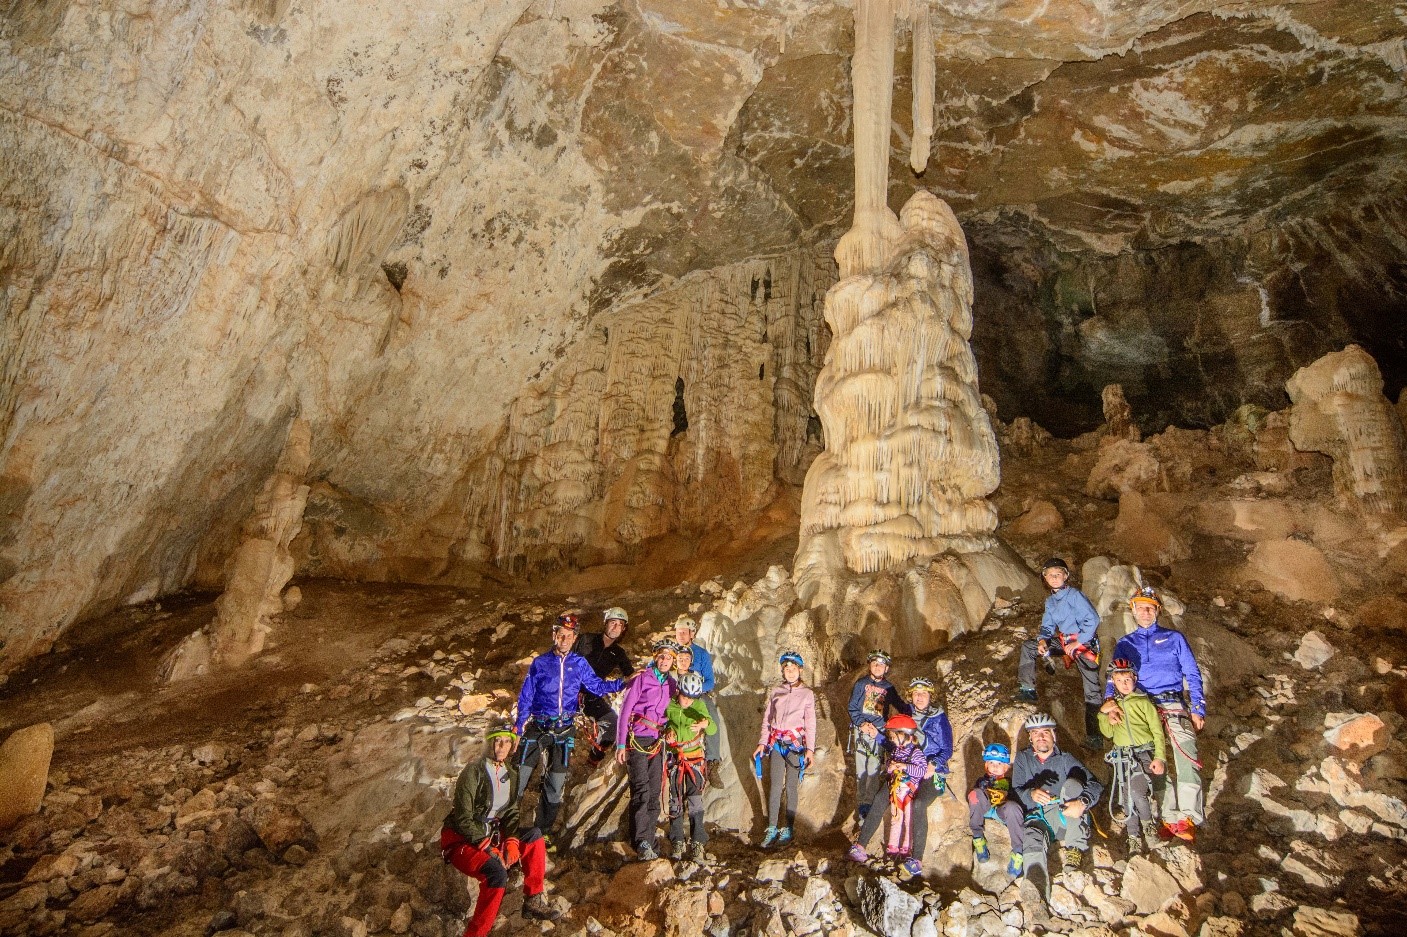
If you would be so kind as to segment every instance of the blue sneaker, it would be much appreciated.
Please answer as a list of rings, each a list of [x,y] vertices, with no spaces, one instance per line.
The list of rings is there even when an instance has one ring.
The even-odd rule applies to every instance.
[[[904,860],[901,864],[902,871],[911,877],[919,877],[922,872],[922,867],[920,862],[912,856]]]
[[[975,858],[977,862],[987,862],[990,858],[990,853],[987,840],[983,836],[973,837],[973,846]]]
[[[1007,869],[1007,873],[1014,878],[1019,877],[1023,874],[1024,866],[1024,856],[1020,853],[1012,853],[1010,857]]]
[[[775,844],[779,846],[789,843],[793,837],[793,829],[789,827],[778,828]]]
[[[868,862],[869,856],[865,848],[858,843],[852,845],[848,853],[848,857],[851,861],[863,864]]]
[[[767,828],[759,844],[761,848],[766,849],[771,847],[777,839],[779,835],[779,831],[777,827],[772,826]]]

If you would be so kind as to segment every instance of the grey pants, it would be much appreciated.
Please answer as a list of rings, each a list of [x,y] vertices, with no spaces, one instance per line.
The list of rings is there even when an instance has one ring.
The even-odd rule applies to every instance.
[[[924,780],[915,793],[911,809],[912,825],[910,856],[921,860],[925,850],[928,831],[928,809],[939,794],[932,778]],[[888,784],[883,784],[874,795],[860,830],[858,842],[863,848],[871,840],[889,814],[890,792]]]
[[[1084,703],[1097,705],[1102,704],[1104,688],[1098,663],[1091,664],[1076,656],[1074,665],[1081,677]],[[1025,687],[1036,688],[1036,665],[1038,658],[1038,639],[1032,639],[1023,642],[1018,663],[1018,682]],[[1058,659],[1064,659],[1057,639],[1050,639],[1047,644],[1051,652],[1048,656]],[[1063,662],[1058,665],[1063,668]]]
[[[885,774],[885,756],[879,741],[879,734],[873,740],[867,737],[856,728],[854,732],[854,756],[856,772],[857,798],[857,813],[865,813],[873,802],[877,792],[884,788]]]
[[[1178,702],[1156,704],[1163,718],[1171,751],[1171,766],[1176,779],[1164,775],[1162,786],[1162,820],[1170,824],[1187,818],[1195,825],[1200,825],[1204,819],[1204,797],[1197,759],[1196,733],[1185,708]]]
[[[1073,780],[1067,780],[1062,787],[1056,800],[1035,809],[1026,815],[1022,840],[1022,850],[1026,874],[1043,888],[1048,887],[1047,854],[1051,838],[1060,846],[1085,851],[1089,846],[1090,818],[1089,810],[1076,821],[1067,820],[1062,813],[1062,802],[1079,798],[1083,791],[1083,785]],[[1032,875],[1032,870],[1038,870],[1037,874]]]
[[[520,801],[540,769],[543,753],[548,756],[538,807],[536,826],[546,834],[551,828],[561,808],[569,771],[570,737],[560,738],[530,722],[526,728],[519,756],[520,771],[517,797]]]
[[[711,693],[703,697],[704,702],[708,713],[718,731],[711,735],[705,735],[704,743],[706,760],[710,762],[718,761],[721,757],[720,750],[722,733],[721,728],[721,716]]]
[[[783,826],[788,829],[793,827],[797,810],[802,754],[793,753],[783,756],[773,748],[769,760],[769,827]],[[785,823],[778,824],[784,790],[786,795],[786,806]]]

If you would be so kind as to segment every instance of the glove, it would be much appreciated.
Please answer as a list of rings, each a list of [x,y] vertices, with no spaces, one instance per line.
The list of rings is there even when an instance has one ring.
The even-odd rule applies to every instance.
[[[514,838],[507,838],[504,843],[502,859],[505,867],[511,867],[515,865],[520,861],[522,855],[520,839]]]

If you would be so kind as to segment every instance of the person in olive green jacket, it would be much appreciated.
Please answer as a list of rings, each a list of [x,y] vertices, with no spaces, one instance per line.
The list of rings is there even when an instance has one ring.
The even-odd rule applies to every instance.
[[[519,738],[511,724],[492,729],[486,736],[489,751],[484,757],[467,764],[456,782],[452,810],[443,823],[440,842],[443,860],[480,883],[478,896],[464,933],[465,937],[487,937],[497,917],[507,882],[507,870],[521,861],[526,899],[522,909],[524,916],[557,921],[562,913],[547,903],[544,895],[546,858],[545,843],[538,828],[520,829],[517,798],[518,767],[511,760]]]
[[[1098,715],[1099,726],[1103,735],[1112,741],[1114,749],[1106,758],[1114,767],[1116,793],[1121,795],[1122,806],[1127,815],[1126,826],[1130,855],[1136,854],[1157,844],[1157,822],[1153,816],[1150,797],[1152,777],[1165,775],[1165,735],[1156,706],[1147,694],[1135,688],[1135,671],[1129,660],[1117,659],[1110,666],[1110,678],[1115,692],[1114,699],[1123,718],[1115,724],[1103,710]]]
[[[703,676],[695,671],[690,671],[679,675],[677,697],[669,703],[666,710],[667,775],[670,797],[670,838],[673,844],[671,858],[678,860],[688,857],[701,865],[706,859],[705,844],[709,841],[704,821],[703,793],[709,768],[705,740],[717,732],[717,726],[710,714],[703,696]],[[689,829],[686,836],[686,817]]]

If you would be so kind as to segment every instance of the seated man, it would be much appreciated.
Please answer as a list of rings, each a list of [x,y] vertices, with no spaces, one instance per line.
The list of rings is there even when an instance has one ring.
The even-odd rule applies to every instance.
[[[478,896],[464,933],[465,937],[487,937],[494,925],[507,883],[507,869],[521,862],[526,900],[522,909],[524,916],[556,921],[563,915],[544,899],[546,857],[543,838],[538,828],[522,829],[518,826],[519,812],[515,791],[519,773],[511,758],[518,738],[510,724],[493,728],[486,736],[489,749],[485,756],[468,764],[459,776],[454,792],[453,809],[444,822],[440,839],[443,860],[480,883]]]
[[[1047,852],[1051,839],[1060,843],[1062,871],[1078,870],[1089,845],[1090,823],[1089,811],[1098,800],[1103,788],[1095,776],[1076,758],[1056,747],[1055,720],[1045,713],[1035,713],[1024,722],[1030,745],[1016,756],[1012,768],[1012,793],[1021,803],[1026,816],[1022,842],[1026,879],[1044,902],[1048,897],[1050,879],[1047,867]]]

